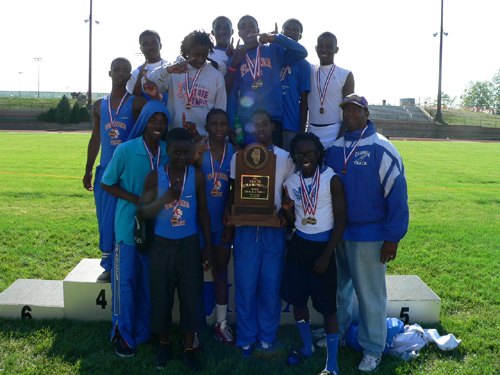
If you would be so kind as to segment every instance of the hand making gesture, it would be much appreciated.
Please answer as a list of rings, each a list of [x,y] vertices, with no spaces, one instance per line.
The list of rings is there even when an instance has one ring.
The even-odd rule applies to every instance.
[[[161,100],[158,92],[158,88],[156,84],[148,79],[146,71],[143,72],[143,77],[145,78],[145,82],[143,86],[143,90],[152,98],[157,100]]]
[[[190,58],[192,59],[180,61],[177,63],[172,65],[167,68],[167,72],[171,74],[182,74],[187,72],[189,68],[189,63],[193,61],[194,59],[195,58]]]

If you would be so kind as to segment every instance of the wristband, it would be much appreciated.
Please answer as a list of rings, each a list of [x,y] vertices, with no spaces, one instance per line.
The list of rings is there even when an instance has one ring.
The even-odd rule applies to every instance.
[[[238,71],[236,70],[238,69],[233,68],[230,66],[228,66],[228,69],[234,72]]]

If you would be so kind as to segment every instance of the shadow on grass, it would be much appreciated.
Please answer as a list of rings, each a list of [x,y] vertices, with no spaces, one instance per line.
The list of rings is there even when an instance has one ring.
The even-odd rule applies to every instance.
[[[78,322],[64,319],[60,320],[13,320],[1,319],[0,324],[0,357],[4,373],[69,373],[92,374],[148,374],[156,372],[154,361],[157,349],[146,344],[138,345],[135,358],[121,358],[116,355],[110,339],[111,322]],[[286,355],[271,359],[255,358],[244,359],[238,349],[231,348],[218,342],[213,339],[213,326],[199,335],[202,346],[201,358],[205,374],[229,375],[234,374],[252,375],[289,374],[294,375],[317,374],[324,368],[326,360],[326,348],[317,348],[316,354],[299,365],[291,368],[286,366]],[[459,349],[452,352],[442,352],[433,345],[423,349],[419,358],[410,362],[406,362],[390,355],[385,356],[377,374],[411,374],[416,369],[426,365],[427,357],[440,358],[448,361],[459,362],[463,360],[467,353]],[[169,336],[173,346],[173,357],[163,374],[184,374],[188,372],[181,361],[182,346],[180,329],[175,324]],[[342,346],[338,353],[339,370],[343,374],[359,374],[357,367],[363,354]],[[284,345],[286,354],[292,349],[301,347],[301,341],[295,326],[281,326],[278,335],[278,340]],[[443,326],[435,326],[441,334],[447,334]]]

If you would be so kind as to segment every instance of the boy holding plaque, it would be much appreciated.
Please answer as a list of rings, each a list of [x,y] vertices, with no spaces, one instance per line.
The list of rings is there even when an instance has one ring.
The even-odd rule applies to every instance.
[[[354,92],[355,85],[353,75],[351,71],[338,67],[334,62],[334,56],[338,52],[337,39],[335,35],[329,32],[325,32],[318,36],[316,50],[319,60],[319,65],[311,65],[311,89],[308,95],[309,123],[308,131],[317,135],[326,149],[338,138],[344,133],[345,127],[341,129],[342,121],[342,117],[339,105],[342,101],[344,97]]]
[[[151,329],[159,334],[159,348],[156,360],[156,367],[161,370],[166,367],[172,354],[172,346],[169,340],[169,334],[172,324],[172,313],[175,289],[177,287],[180,311],[180,328],[183,333],[183,362],[192,370],[197,372],[201,370],[193,348],[195,333],[204,329],[206,325],[203,295],[203,270],[208,271],[211,265],[211,239],[210,218],[206,203],[205,178],[201,170],[189,165],[192,143],[191,134],[185,128],[176,128],[167,133],[167,153],[170,159],[168,164],[149,173],[144,182],[144,189],[140,199],[137,218],[143,220],[155,217],[154,236],[150,252]],[[199,223],[206,245],[201,252],[197,221]]]
[[[213,43],[209,34],[201,31],[193,31],[185,37],[181,44],[181,54],[185,61],[180,61],[172,65],[166,64],[147,74],[149,81],[144,84],[144,91],[152,97],[159,99],[159,93],[168,93],[168,102],[167,106],[172,116],[172,123],[171,128],[183,127],[182,114],[186,113],[186,120],[197,124],[199,134],[205,137],[207,133],[203,125],[210,110],[214,108],[226,109],[227,99],[223,75],[207,61],[208,54],[213,52]]]
[[[234,259],[235,297],[237,316],[237,332],[238,336],[236,346],[241,347],[244,357],[248,357],[252,354],[254,343],[264,357],[279,354],[279,347],[275,343],[281,312],[280,288],[285,250],[285,232],[284,228],[241,225],[236,227],[235,231],[233,253]],[[264,110],[256,110],[250,118],[253,130],[252,135],[254,141],[260,143],[276,155],[275,191],[268,194],[274,194],[274,202],[279,212],[281,207],[282,185],[294,172],[294,165],[287,152],[273,145],[272,134],[274,127],[270,113]],[[236,177],[236,153],[231,160],[231,178],[233,182]],[[229,208],[234,199],[230,198],[225,211],[225,224],[230,225],[229,216]]]
[[[346,213],[345,198],[342,181],[331,168],[322,166],[325,151],[318,137],[313,134],[305,133],[296,136],[291,143],[291,157],[300,169],[284,183],[285,193],[282,203],[282,211],[289,225],[294,225],[296,229],[289,246],[285,262],[281,295],[283,300],[293,305],[294,315],[303,343],[303,348],[290,351],[287,365],[297,365],[315,352],[309,325],[310,318],[307,303],[311,296],[314,308],[324,316],[328,353],[326,366],[320,375],[338,374],[337,361],[337,353],[339,334],[336,301],[337,276],[335,254],[335,248],[342,237],[346,224]]]

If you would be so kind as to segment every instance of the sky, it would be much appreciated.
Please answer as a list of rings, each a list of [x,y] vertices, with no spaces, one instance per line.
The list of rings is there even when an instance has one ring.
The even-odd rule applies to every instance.
[[[180,43],[184,36],[196,29],[211,31],[212,20],[223,14],[233,21],[235,45],[238,39],[236,25],[242,15],[251,14],[258,20],[261,33],[273,31],[277,21],[279,31],[287,18],[298,18],[305,28],[301,42],[309,52],[308,62],[318,63],[315,47],[317,36],[327,30],[337,35],[339,51],[335,58],[336,65],[353,71],[357,93],[366,97],[370,103],[379,104],[384,100],[393,105],[398,104],[400,98],[414,98],[423,103],[427,97],[436,98],[438,90],[439,38],[441,10],[441,0],[393,0],[323,1],[327,6],[320,7],[318,1],[307,7],[300,1],[276,2],[256,0],[250,2],[221,0],[211,2],[196,0],[181,2],[150,0],[144,3],[128,0],[93,0],[93,18],[100,23],[93,26],[92,92],[108,93],[112,87],[108,74],[111,61],[117,57],[127,57],[134,68],[143,62],[139,47],[138,35],[146,29],[155,29],[162,38],[162,57],[172,62],[179,53]],[[0,81],[0,91],[36,91],[38,86],[38,64],[40,71],[40,91],[88,91],[89,26],[83,21],[89,17],[90,0],[26,0],[3,2],[0,18],[1,47],[0,71],[4,72]],[[452,97],[461,95],[469,81],[490,80],[500,69],[500,53],[498,49],[500,0],[444,0],[444,30],[449,36],[443,36],[443,70],[442,91]],[[39,64],[33,59],[37,57],[43,58]]]

